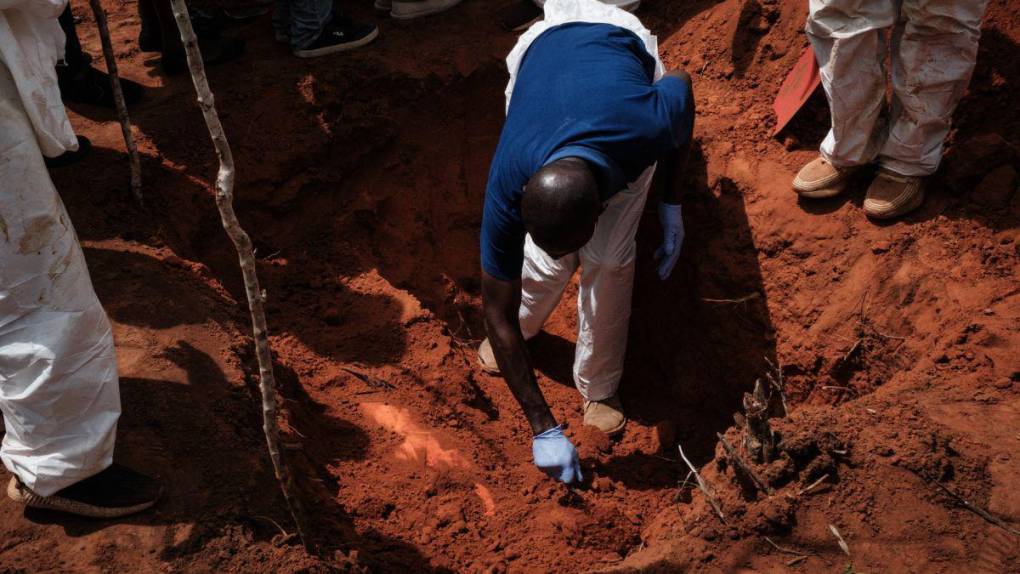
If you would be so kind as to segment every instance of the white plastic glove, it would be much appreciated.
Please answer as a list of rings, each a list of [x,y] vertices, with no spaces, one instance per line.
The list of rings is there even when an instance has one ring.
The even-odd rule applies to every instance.
[[[660,223],[663,230],[663,242],[654,255],[656,261],[659,261],[658,273],[660,280],[666,280],[670,275],[678,259],[684,239],[684,231],[681,206],[660,202],[658,208]]]

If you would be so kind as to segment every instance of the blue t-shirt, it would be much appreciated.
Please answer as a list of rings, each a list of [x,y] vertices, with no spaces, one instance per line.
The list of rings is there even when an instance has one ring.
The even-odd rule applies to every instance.
[[[490,170],[485,199],[481,236],[481,266],[490,276],[509,281],[520,277],[523,263],[523,246],[526,233],[520,211],[523,188],[532,175],[547,163],[566,156],[579,157],[594,165],[603,201],[607,201],[667,152],[686,143],[694,119],[687,85],[677,77],[665,77],[653,83],[655,62],[638,37],[626,29],[608,24],[570,23],[551,28],[534,40],[521,62],[506,119]]]

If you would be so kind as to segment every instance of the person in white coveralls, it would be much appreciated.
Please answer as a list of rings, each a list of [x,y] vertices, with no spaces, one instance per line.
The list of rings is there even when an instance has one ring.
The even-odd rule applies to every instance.
[[[57,21],[66,0],[0,0],[0,405],[5,429],[0,458],[12,474],[7,495],[26,506],[58,510],[86,516],[109,518],[126,515],[153,506],[161,491],[157,481],[112,462],[120,406],[116,358],[110,323],[95,294],[75,231],[44,165],[44,156],[54,157],[77,148],[77,141],[61,101],[54,64],[63,56],[65,38]]]
[[[826,198],[842,193],[852,175],[862,167],[877,163],[879,171],[869,187],[863,207],[867,216],[877,219],[891,219],[907,213],[923,204],[925,179],[938,169],[954,109],[964,94],[975,66],[982,19],[988,0],[810,0],[806,30],[820,67],[822,84],[831,108],[831,128],[820,147],[820,156],[802,168],[793,183],[794,190],[804,198]],[[888,55],[892,61],[892,106],[886,106],[886,75],[884,64]],[[886,35],[891,31],[891,54],[887,48]]]

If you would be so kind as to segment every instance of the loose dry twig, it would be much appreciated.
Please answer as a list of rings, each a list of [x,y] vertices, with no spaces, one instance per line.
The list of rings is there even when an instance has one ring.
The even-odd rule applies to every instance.
[[[261,515],[253,515],[253,517],[264,520],[270,523],[276,527],[285,538],[289,538],[292,535],[284,529],[281,525],[271,518],[267,516]]]
[[[834,524],[830,524],[829,527],[830,530],[836,538],[839,546],[844,553],[848,556],[850,556],[850,551],[848,545]]]
[[[773,490],[747,465],[740,458],[736,450],[732,447],[721,433],[716,434],[724,448],[728,460],[732,463],[734,467],[738,469],[746,475],[755,485],[758,489],[763,491],[768,494],[772,494]]]
[[[718,502],[712,493],[710,487],[686,456],[680,444],[678,444],[679,454],[694,476],[697,482],[698,487],[702,491],[713,510],[721,521],[726,524],[725,517]]]
[[[766,376],[774,390],[779,393],[783,410],[783,416],[787,416],[789,413],[785,393],[785,385],[782,374],[782,369],[781,365],[773,364],[766,355],[764,359],[772,371],[776,373],[774,377],[772,372],[766,372]]]
[[[804,558],[813,554],[808,554],[780,546],[766,536],[764,539],[767,542],[779,552]]]
[[[797,564],[802,561],[806,560],[808,557],[808,555],[803,555],[794,558],[786,562],[786,566],[792,566]]]
[[[395,386],[382,379],[356,369],[344,366],[341,369],[353,375],[370,386],[377,388],[394,389]]]
[[[828,473],[824,474],[818,479],[811,484],[804,488],[799,491],[797,495],[801,496],[808,493],[824,482],[829,477]]]
[[[196,90],[198,102],[219,160],[215,198],[224,229],[234,245],[238,255],[253,327],[253,335],[260,374],[260,389],[262,398],[263,428],[273,468],[296,527],[297,533],[306,549],[311,549],[306,533],[304,512],[297,494],[293,477],[280,450],[274,375],[264,307],[265,295],[259,285],[251,239],[240,225],[233,208],[234,164],[231,151],[215,107],[213,98],[204,69],[204,65],[185,0],[170,0],[185,49],[190,72]]]
[[[130,163],[130,183],[132,193],[139,204],[143,204],[140,163],[138,152],[131,131],[129,118],[120,80],[105,11],[99,0],[90,0],[90,5],[94,15],[101,42],[103,52],[112,86],[113,96]]]
[[[1012,534],[1020,536],[1020,531],[1012,527],[1000,518],[996,517],[985,510],[972,504],[957,493],[953,491],[938,481],[933,480],[934,484],[961,504],[963,507],[979,516],[990,523],[999,527]]]
[[[701,298],[701,300],[705,302],[723,304],[736,304],[743,303],[760,298],[761,296],[759,292],[755,292],[738,298],[732,299]]]

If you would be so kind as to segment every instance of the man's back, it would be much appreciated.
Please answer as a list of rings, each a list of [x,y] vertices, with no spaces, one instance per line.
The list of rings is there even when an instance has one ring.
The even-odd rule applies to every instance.
[[[519,68],[503,130],[490,170],[482,235],[482,265],[492,276],[507,279],[519,274],[523,253],[524,229],[519,210],[521,190],[531,176],[545,164],[563,157],[578,157],[590,163],[599,181],[602,200],[608,200],[667,151],[683,143],[691,118],[687,86],[675,77],[653,82],[655,61],[634,33],[610,24],[570,23],[551,28],[536,39],[529,48]]]

